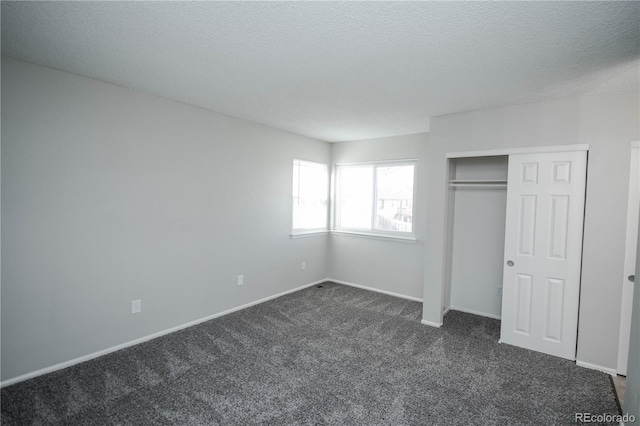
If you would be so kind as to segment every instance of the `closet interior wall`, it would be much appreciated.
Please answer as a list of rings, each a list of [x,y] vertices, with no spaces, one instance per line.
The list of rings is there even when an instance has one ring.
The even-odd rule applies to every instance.
[[[443,304],[445,312],[449,309],[462,311],[499,319],[501,315],[505,227],[506,219],[506,185],[508,166],[508,155],[487,157],[455,158],[449,160],[449,207],[448,252],[446,282]]]

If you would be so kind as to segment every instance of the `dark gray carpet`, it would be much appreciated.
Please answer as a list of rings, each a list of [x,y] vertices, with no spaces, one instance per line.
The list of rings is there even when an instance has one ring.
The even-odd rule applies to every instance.
[[[322,288],[313,287],[78,365],[5,388],[1,392],[1,424],[128,424],[135,425],[190,424],[222,425],[249,424],[359,424],[363,425],[492,424],[572,424],[575,412],[619,414],[608,375],[582,368],[568,361],[497,343],[499,332],[499,321],[457,312],[449,313],[441,330],[420,324],[422,304],[326,282]]]

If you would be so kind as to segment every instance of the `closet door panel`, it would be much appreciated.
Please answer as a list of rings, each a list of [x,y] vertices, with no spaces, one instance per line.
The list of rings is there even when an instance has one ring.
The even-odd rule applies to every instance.
[[[582,232],[586,175],[586,152],[514,155],[509,157],[503,293],[501,342],[515,345],[569,359],[575,359],[582,244]],[[522,277],[526,277],[530,291],[528,295],[529,307],[524,303]],[[528,332],[523,332],[525,315],[529,317]]]
[[[565,283],[563,279],[549,278],[548,277],[545,291],[546,295],[545,302],[545,309],[546,313],[545,317],[544,338],[553,341],[560,343],[562,340],[562,329],[563,309],[564,285]]]
[[[527,336],[530,334],[532,295],[532,276],[525,274],[517,274],[516,289],[515,314],[516,318],[514,330],[515,332],[523,334]]]
[[[549,257],[561,260],[566,260],[567,237],[568,233],[569,207],[569,196],[563,195],[555,195],[551,197],[551,222],[549,240]]]
[[[521,256],[534,256],[535,240],[536,216],[537,212],[536,207],[537,204],[536,195],[520,195],[520,209],[518,217],[518,254]]]

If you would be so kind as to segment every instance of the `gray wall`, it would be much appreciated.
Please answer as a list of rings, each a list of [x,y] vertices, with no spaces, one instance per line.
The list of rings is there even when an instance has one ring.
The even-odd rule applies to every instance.
[[[414,158],[418,160],[416,167],[416,199],[415,212],[417,220],[414,224],[417,237],[416,243],[334,234],[330,237],[329,254],[329,277],[334,279],[422,299],[425,228],[426,152],[428,133],[415,134],[367,140],[336,143],[332,144],[332,164],[341,163]]]
[[[443,299],[445,220],[446,181],[445,154],[451,152],[554,145],[590,144],[588,169],[579,329],[577,357],[580,361],[611,369],[616,368],[620,316],[621,284],[619,279],[623,271],[629,168],[629,142],[639,139],[640,116],[638,91],[622,91],[554,101],[475,111],[432,118],[427,155],[428,167],[427,241],[425,247],[425,263],[423,316],[426,321],[440,322]]]
[[[4,57],[2,63],[2,380],[8,379],[157,332],[297,287],[326,277],[327,236],[290,240],[292,161],[293,157],[328,163],[331,157],[329,144],[160,98],[143,95],[130,90]],[[142,298],[143,313],[130,315],[130,301]],[[245,274],[245,286],[236,286],[236,274]],[[302,272],[300,262],[306,261],[307,269]]]

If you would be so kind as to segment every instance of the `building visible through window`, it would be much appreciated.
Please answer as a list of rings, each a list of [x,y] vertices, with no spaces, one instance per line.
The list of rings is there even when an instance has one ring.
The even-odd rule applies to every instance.
[[[336,190],[335,229],[340,230],[395,234],[393,233],[413,233],[414,173],[415,161],[404,161],[395,163],[376,163],[341,165],[336,165]]]

